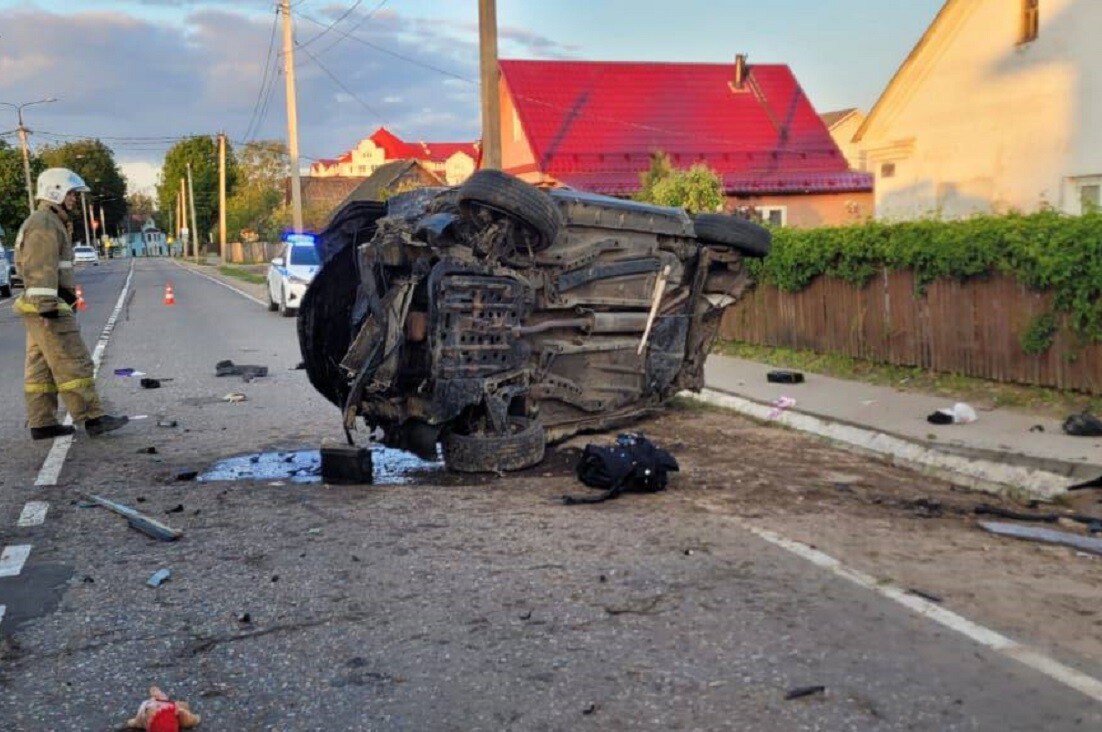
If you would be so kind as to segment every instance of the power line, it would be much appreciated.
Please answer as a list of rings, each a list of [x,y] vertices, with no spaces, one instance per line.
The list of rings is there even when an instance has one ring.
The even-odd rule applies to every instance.
[[[388,0],[381,0],[367,15],[356,23],[347,33],[350,34],[354,33],[372,18],[382,8],[387,4]],[[324,54],[331,50],[343,40],[343,37],[335,40],[319,52],[319,55]]]
[[[341,89],[364,107],[367,111],[380,119],[386,125],[385,117],[361,98],[349,89],[313,54],[299,45],[298,50],[302,50],[322,71],[326,73],[333,82]]]
[[[362,4],[363,0],[356,0],[345,12],[320,32],[297,47],[300,49],[304,49],[308,46],[321,38],[331,31],[332,29],[346,18]]]
[[[254,123],[256,122],[260,106],[265,95],[265,88],[268,81],[268,76],[273,55],[274,45],[274,41],[278,24],[278,13],[273,13],[273,18],[269,43],[261,82],[258,91],[251,118],[245,132],[244,136],[247,140],[252,135]]]

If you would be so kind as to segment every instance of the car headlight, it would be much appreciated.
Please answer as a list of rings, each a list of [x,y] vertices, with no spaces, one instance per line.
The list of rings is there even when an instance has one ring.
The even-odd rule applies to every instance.
[[[303,285],[309,285],[309,280],[294,275],[290,275],[288,279],[290,283],[294,284]]]

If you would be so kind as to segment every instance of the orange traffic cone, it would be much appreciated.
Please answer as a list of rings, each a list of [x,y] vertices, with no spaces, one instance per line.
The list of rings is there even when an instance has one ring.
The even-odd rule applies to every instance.
[[[171,283],[167,283],[165,287],[164,298],[164,305],[170,306],[175,304],[174,292]]]
[[[86,310],[87,306],[85,301],[83,297],[83,290],[80,285],[76,285],[75,290],[76,294],[76,298],[75,309],[78,311],[82,311]]]

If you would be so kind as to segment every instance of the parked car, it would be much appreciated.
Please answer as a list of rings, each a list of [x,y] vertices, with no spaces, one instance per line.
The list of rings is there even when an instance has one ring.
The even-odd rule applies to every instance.
[[[369,428],[381,427],[385,444],[435,458],[438,441],[448,468],[463,471],[519,470],[541,462],[546,444],[579,432],[612,428],[654,410],[681,390],[702,388],[704,361],[715,338],[722,311],[752,284],[743,258],[765,256],[771,244],[769,231],[753,223],[722,214],[687,215],[685,211],[566,190],[542,191],[496,170],[483,170],[455,189],[423,189],[393,196],[385,203],[354,200],[335,213],[316,245],[324,263],[301,304],[298,323],[300,346],[309,378],[317,390],[341,409],[349,430],[360,416]]]
[[[12,290],[11,276],[15,266],[9,263],[7,250],[0,245],[0,276],[0,298],[11,298]]]
[[[90,245],[79,244],[74,247],[74,264],[92,264],[97,267],[99,263],[99,258],[95,249]]]
[[[15,253],[14,249],[4,249],[3,253],[5,261],[0,264],[7,270],[9,282],[11,288],[22,287],[22,279],[17,272],[15,264]]]
[[[295,316],[303,297],[320,266],[320,260],[311,235],[292,235],[285,244],[280,255],[271,261],[267,278],[269,311],[277,311],[285,317]]]

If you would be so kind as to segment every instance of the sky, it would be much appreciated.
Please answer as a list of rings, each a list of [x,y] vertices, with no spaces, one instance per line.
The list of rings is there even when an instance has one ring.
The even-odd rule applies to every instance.
[[[285,139],[286,118],[280,30],[273,0],[0,0],[0,102],[21,103],[52,97],[58,101],[24,109],[33,147],[93,136],[112,147],[133,191],[152,193],[165,152],[180,136],[226,132],[236,146],[253,139]],[[732,63],[736,53],[747,53],[750,63],[788,63],[819,113],[851,107],[868,110],[938,11],[941,0],[497,0],[500,58]],[[304,167],[314,159],[336,157],[382,125],[406,140],[467,141],[479,138],[478,71],[478,0],[291,0],[295,29],[299,138]],[[0,105],[0,136],[17,127],[15,111]]]

